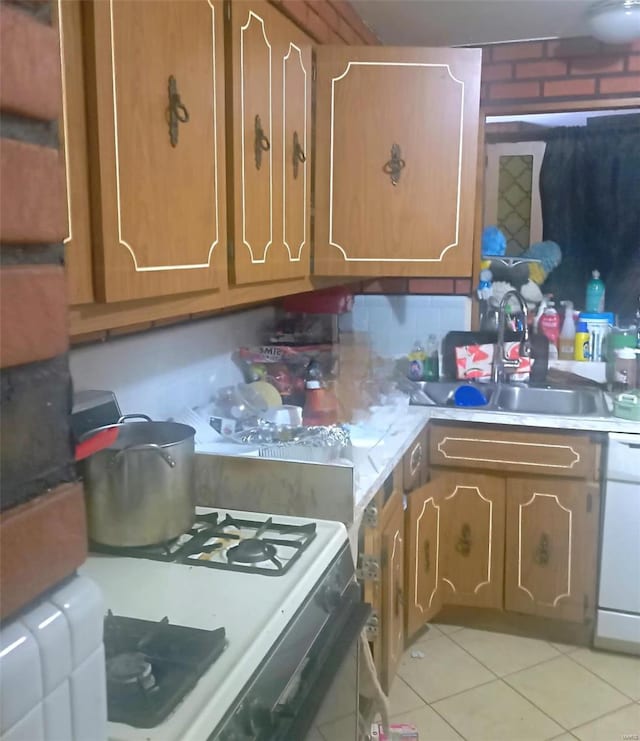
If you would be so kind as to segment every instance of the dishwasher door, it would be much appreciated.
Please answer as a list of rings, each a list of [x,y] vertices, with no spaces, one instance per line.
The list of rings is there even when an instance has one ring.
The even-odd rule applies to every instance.
[[[599,646],[636,653],[640,653],[640,435],[610,434],[609,441],[605,497],[597,623],[595,644]]]

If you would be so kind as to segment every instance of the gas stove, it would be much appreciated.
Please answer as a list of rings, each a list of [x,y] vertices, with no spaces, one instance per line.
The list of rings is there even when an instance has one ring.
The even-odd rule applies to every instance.
[[[168,616],[157,622],[113,615],[110,610],[104,620],[104,637],[106,664],[108,719],[137,727],[151,728],[157,725],[169,714],[215,661],[226,646],[225,629],[205,630],[170,624]]]
[[[116,555],[214,568],[275,576],[283,575],[289,570],[315,537],[316,533],[316,522],[296,524],[276,518],[259,515],[238,517],[216,511],[206,513],[200,510],[192,528],[177,538],[162,544],[138,547],[114,547],[91,543],[91,550]]]
[[[353,581],[354,568],[345,527],[341,523],[284,516],[269,518],[263,514],[198,508],[195,526],[180,539],[156,548],[92,553],[80,571],[97,582],[113,615],[105,623],[107,661],[123,653],[126,657],[113,665],[108,687],[110,739],[191,739],[226,738],[227,728],[251,708],[274,708],[296,672],[307,664],[306,654],[331,625],[340,625],[340,608],[359,600]],[[112,712],[113,698],[133,690],[138,699],[153,704],[161,692],[171,696],[172,708],[142,722],[123,711]],[[163,688],[170,662],[181,666],[193,662],[187,676],[170,679],[172,687]],[[115,631],[114,641],[109,620],[124,621]],[[186,639],[188,650],[179,649],[177,634]],[[168,649],[170,655],[158,658],[158,649]],[[174,697],[173,685],[185,685]],[[252,738],[280,738],[275,733]]]

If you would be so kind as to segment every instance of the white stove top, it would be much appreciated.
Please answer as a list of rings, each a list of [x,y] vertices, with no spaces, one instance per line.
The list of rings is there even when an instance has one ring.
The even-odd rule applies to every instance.
[[[209,736],[336,555],[347,540],[346,529],[342,523],[274,515],[276,522],[295,525],[316,522],[316,536],[287,573],[277,576],[230,571],[195,565],[167,563],[139,558],[92,554],[79,571],[92,578],[103,590],[105,606],[116,615],[158,621],[167,615],[171,623],[205,629],[225,628],[228,646],[194,688],[163,723],[152,729],[140,729],[120,723],[109,723],[109,738],[114,739],[202,740]],[[265,514],[215,510],[242,519],[265,519]],[[215,511],[198,507],[197,512],[202,514]]]

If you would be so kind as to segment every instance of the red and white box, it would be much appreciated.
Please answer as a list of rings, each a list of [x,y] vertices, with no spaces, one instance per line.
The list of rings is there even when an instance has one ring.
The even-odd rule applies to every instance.
[[[387,735],[384,731],[382,724],[378,723],[373,723],[371,729],[371,741],[419,741],[419,734],[417,729],[414,725],[405,723],[391,724],[389,728],[390,735]]]
[[[463,380],[490,380],[495,350],[496,345],[490,344],[460,346],[455,348],[457,378]],[[533,361],[531,358],[520,358],[519,353],[519,344],[516,340],[505,344],[505,350],[507,357],[511,360],[519,360],[518,369],[507,369],[513,380],[522,381],[528,381]]]

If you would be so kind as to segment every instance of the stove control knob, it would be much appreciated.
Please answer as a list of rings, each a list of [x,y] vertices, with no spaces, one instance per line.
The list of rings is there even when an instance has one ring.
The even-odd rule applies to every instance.
[[[325,586],[319,593],[319,602],[328,614],[332,612],[339,606],[342,596],[341,592],[337,587]]]
[[[273,724],[272,714],[269,708],[265,706],[256,698],[249,702],[247,713],[249,724],[252,731],[258,735],[271,729]]]

